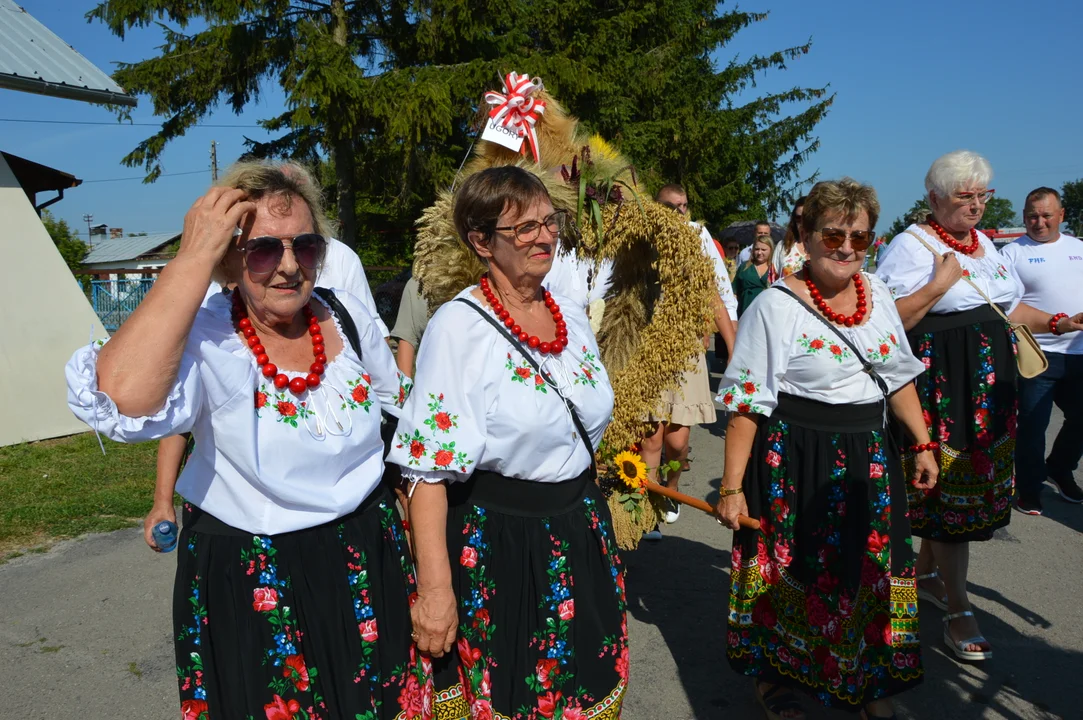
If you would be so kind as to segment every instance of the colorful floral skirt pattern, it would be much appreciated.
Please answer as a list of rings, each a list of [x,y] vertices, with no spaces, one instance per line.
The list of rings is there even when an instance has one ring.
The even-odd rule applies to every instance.
[[[175,645],[183,720],[399,720],[416,717],[403,711],[409,693],[431,684],[431,671],[411,654],[409,602],[415,583],[400,519],[388,493],[380,487],[357,511],[330,524],[273,536],[253,535],[230,527],[186,503],[174,593]]]
[[[928,315],[907,335],[915,355],[925,363],[927,370],[915,380],[929,435],[940,444],[940,474],[937,485],[930,493],[910,489],[911,522],[915,536],[943,541],[958,542],[988,540],[995,529],[1009,524],[1014,486],[1014,464],[1017,412],[1017,374],[1011,330],[989,307],[944,315]],[[904,467],[912,467],[913,457],[908,454],[903,457]]]
[[[904,480],[897,451],[884,430],[882,405],[830,405],[782,394],[776,411],[759,426],[743,484],[751,516],[760,518],[761,531],[741,530],[734,536],[727,646],[729,664],[739,673],[803,687],[825,704],[852,708],[898,693],[920,682],[923,674],[919,644],[916,586]]]
[[[608,507],[596,485],[585,474],[576,480],[554,484],[508,479],[492,473],[476,472],[467,487],[453,484],[449,490],[448,547],[453,566],[453,586],[459,601],[459,635],[456,649],[446,658],[435,661],[435,709],[438,720],[543,720],[613,720],[619,718],[628,677],[628,653],[623,572],[613,537]]]

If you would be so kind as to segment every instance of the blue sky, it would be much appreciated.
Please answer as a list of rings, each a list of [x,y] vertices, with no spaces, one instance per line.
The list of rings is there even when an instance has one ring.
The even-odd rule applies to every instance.
[[[794,86],[830,86],[836,101],[816,132],[822,145],[806,166],[826,179],[847,175],[876,186],[882,205],[881,230],[923,194],[923,176],[935,156],[964,147],[988,156],[996,174],[992,186],[1021,212],[1024,194],[1039,184],[1054,187],[1083,176],[1083,133],[1079,131],[1083,100],[1077,84],[1081,66],[1077,35],[1083,24],[1083,4],[1072,2],[987,0],[983,3],[907,2],[760,0],[739,5],[744,11],[770,11],[768,19],[741,32],[718,56],[722,62],[813,41],[811,53],[790,63],[785,71],[769,71],[749,93],[774,92]],[[217,140],[220,168],[242,153],[244,136],[265,140],[266,136],[254,123],[281,110],[282,94],[273,88],[239,117],[223,108],[205,122],[250,125],[245,128],[198,128],[169,146],[164,155],[164,173],[207,172],[164,178],[149,186],[138,181],[90,182],[142,176],[140,169],[121,166],[120,159],[155,128],[0,123],[0,149],[69,172],[87,181],[51,209],[85,234],[84,213],[93,213],[95,220],[130,231],[179,231],[186,209],[209,183],[209,145]],[[157,28],[132,31],[123,42],[97,23],[89,25],[82,16],[96,3],[85,0],[18,0],[29,12],[101,68],[112,73],[114,61],[135,61],[152,56],[161,40]],[[0,118],[114,122],[111,112],[84,103],[0,90]],[[146,97],[132,115],[135,121],[156,122]]]

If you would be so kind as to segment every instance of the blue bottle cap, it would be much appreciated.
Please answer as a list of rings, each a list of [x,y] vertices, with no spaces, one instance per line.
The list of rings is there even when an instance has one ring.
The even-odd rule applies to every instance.
[[[158,531],[163,534],[169,534],[171,531],[171,523],[167,521],[162,521],[157,527]]]

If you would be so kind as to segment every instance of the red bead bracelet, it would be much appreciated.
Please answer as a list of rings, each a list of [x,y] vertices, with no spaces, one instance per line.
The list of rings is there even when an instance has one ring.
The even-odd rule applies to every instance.
[[[939,443],[935,441],[932,441],[927,443],[911,445],[909,451],[916,454],[927,451],[936,451],[939,447]]]
[[[1060,312],[1062,313],[1057,313],[1052,316],[1049,322],[1050,332],[1055,335],[1059,336],[1065,334],[1058,330],[1058,324],[1060,320],[1069,317],[1067,313]]]

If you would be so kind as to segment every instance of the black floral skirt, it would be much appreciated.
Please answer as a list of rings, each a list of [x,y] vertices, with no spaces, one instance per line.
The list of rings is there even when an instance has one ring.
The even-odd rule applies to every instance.
[[[915,382],[930,436],[940,443],[938,484],[929,494],[911,487],[910,498],[912,532],[917,536],[947,542],[983,541],[991,538],[994,530],[1009,523],[1014,485],[1014,461],[1018,400],[1014,340],[1010,328],[991,308],[984,306],[967,311],[926,316],[907,335],[915,355],[925,363],[927,369]],[[903,456],[904,467],[912,467],[913,455]]]
[[[608,507],[599,489],[586,472],[577,479],[554,484],[524,481],[479,471],[467,482],[449,486],[448,548],[452,561],[452,582],[459,604],[458,645],[450,655],[435,661],[435,715],[442,720],[510,718],[537,720],[547,718],[611,720],[619,718],[628,676],[628,653],[623,570],[617,553]]]
[[[882,402],[868,405],[830,405],[782,393],[775,413],[760,423],[743,483],[750,516],[760,518],[761,531],[741,530],[734,535],[726,654],[733,669],[740,673],[804,688],[824,704],[855,708],[873,700],[894,695],[920,682],[923,674],[919,644],[916,587],[904,479],[897,450],[884,428]]]
[[[300,531],[268,536],[243,532],[186,503],[174,591],[173,624],[183,720],[396,720],[409,717],[401,708],[410,692],[425,682],[425,669],[414,661],[410,637],[409,599],[415,585],[401,522],[389,494],[381,484],[357,510],[333,522]]]

